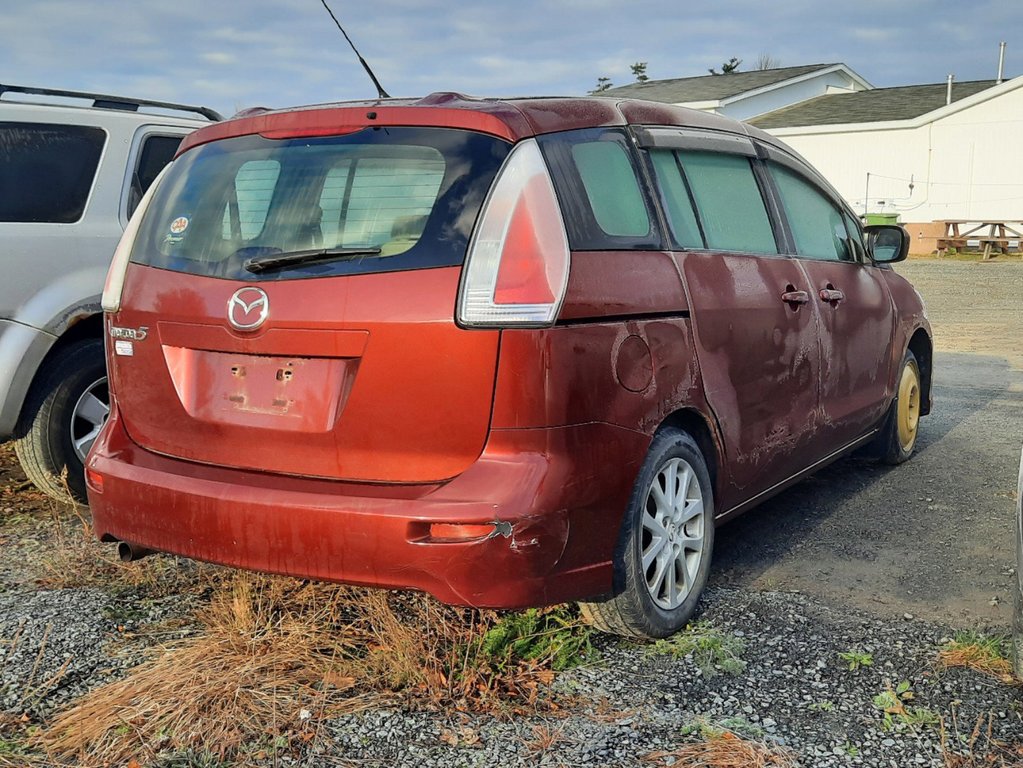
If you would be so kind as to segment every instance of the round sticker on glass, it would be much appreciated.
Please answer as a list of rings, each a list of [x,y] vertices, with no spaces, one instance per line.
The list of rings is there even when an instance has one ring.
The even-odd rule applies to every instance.
[[[178,235],[183,233],[187,228],[189,224],[189,218],[181,216],[173,220],[170,226],[170,230],[171,234]]]

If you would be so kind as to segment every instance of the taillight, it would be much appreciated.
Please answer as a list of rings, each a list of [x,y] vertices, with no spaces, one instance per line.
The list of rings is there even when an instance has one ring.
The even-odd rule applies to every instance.
[[[529,139],[515,146],[505,161],[484,204],[480,219],[469,245],[457,309],[457,322],[466,327],[549,327],[556,319],[567,288],[570,257],[567,236],[551,179],[536,141]]]
[[[131,253],[142,219],[155,191],[170,165],[168,164],[158,175],[141,199],[117,245],[107,274],[101,301],[102,309],[107,312],[117,312],[120,308],[122,291]]]

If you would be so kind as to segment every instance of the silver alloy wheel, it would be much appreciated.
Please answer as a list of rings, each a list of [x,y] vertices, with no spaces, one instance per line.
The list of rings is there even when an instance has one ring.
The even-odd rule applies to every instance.
[[[77,456],[84,466],[86,457],[109,414],[109,396],[107,378],[102,377],[90,385],[79,398],[73,410],[70,427],[70,434],[72,445]]]
[[[678,607],[691,592],[703,557],[704,545],[705,519],[702,489],[693,467],[683,459],[671,458],[659,469],[648,490],[644,506],[642,526],[642,568],[647,588],[656,605],[665,610],[672,610]]]

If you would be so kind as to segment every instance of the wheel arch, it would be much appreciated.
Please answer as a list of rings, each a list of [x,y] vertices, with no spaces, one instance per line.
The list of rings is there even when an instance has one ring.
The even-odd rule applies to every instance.
[[[55,340],[37,366],[27,386],[21,403],[18,409],[19,417],[17,421],[21,422],[20,415],[24,410],[29,399],[28,394],[47,369],[53,358],[69,346],[80,341],[92,339],[103,340],[103,313],[94,313],[88,315],[84,315],[69,325],[62,335]],[[22,436],[16,433],[16,437]]]
[[[693,438],[701,452],[707,465],[715,498],[720,498],[719,492],[720,464],[721,458],[720,443],[717,438],[710,419],[694,408],[683,408],[673,412],[665,418],[659,426],[657,432],[667,428],[674,428],[685,432]]]
[[[918,364],[921,378],[921,387],[923,395],[921,399],[921,416],[929,413],[931,409],[931,402],[933,359],[933,344],[930,336],[924,328],[918,328],[913,334],[908,343],[907,347],[909,351],[913,352]]]

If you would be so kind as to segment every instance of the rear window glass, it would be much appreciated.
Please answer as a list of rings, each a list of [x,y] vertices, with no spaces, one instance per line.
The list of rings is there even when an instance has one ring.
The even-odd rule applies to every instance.
[[[761,193],[748,158],[740,155],[685,151],[677,154],[693,194],[705,235],[708,248],[729,251],[776,254],[778,250],[770,222]]]
[[[93,127],[9,122],[0,122],[0,221],[32,223],[74,223],[82,217],[93,183],[107,135],[102,129]]]
[[[456,265],[464,260],[467,242],[483,200],[510,145],[498,139],[466,131],[435,128],[374,128],[339,137],[275,140],[250,135],[206,144],[187,152],[173,164],[145,216],[131,259],[135,262],[190,273],[250,280],[334,275]],[[243,267],[247,259],[318,250],[342,250],[350,253],[254,274]]]

